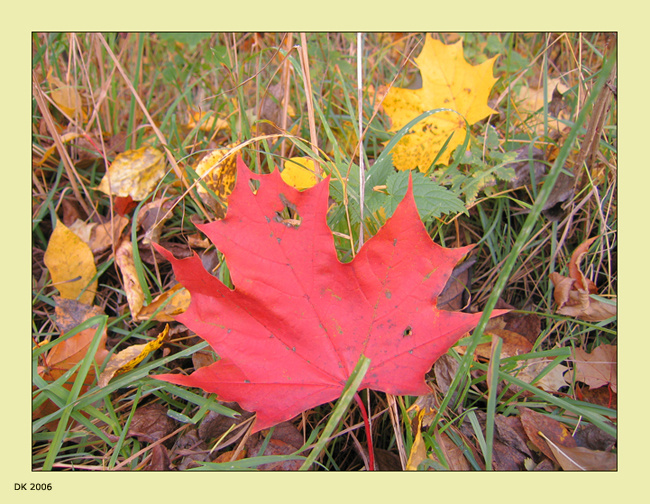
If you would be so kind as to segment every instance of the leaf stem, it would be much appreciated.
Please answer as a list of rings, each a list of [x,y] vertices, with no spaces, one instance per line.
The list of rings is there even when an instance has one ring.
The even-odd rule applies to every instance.
[[[374,454],[374,450],[372,442],[372,433],[370,427],[368,416],[363,402],[358,393],[355,393],[354,397],[360,409],[365,426],[368,449],[369,467],[369,471],[375,471]]]

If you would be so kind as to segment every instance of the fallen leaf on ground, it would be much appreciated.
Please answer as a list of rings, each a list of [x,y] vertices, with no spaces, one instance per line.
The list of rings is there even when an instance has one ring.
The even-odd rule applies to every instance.
[[[312,187],[320,181],[316,171],[314,162],[312,159],[305,157],[294,157],[286,161],[281,176],[283,181],[287,184],[299,190],[306,189]]]
[[[263,452],[263,456],[282,455],[289,455],[297,451],[303,444],[303,436],[291,422],[284,422],[275,426],[272,436]],[[305,460],[294,460],[280,461],[259,465],[256,470],[265,471],[297,471]],[[258,434],[253,434],[246,444],[248,457],[253,458],[261,455],[261,449],[265,442],[265,436]],[[302,456],[308,455],[308,452],[299,454]]]
[[[175,316],[184,312],[189,306],[191,297],[189,292],[180,284],[173,285],[173,287],[159,295],[148,305],[140,310],[134,318],[138,321],[155,320],[161,322],[171,322],[175,321]]]
[[[528,438],[533,445],[551,460],[558,463],[552,450],[546,440],[549,439],[556,444],[568,448],[575,448],[577,445],[570,432],[563,424],[543,414],[535,412],[528,408],[520,407],[520,413],[521,422]],[[540,437],[540,432],[546,437]]]
[[[225,256],[235,289],[231,290],[204,269],[198,255],[179,261],[159,246],[155,248],[171,261],[178,281],[190,291],[192,299],[189,309],[176,319],[210,343],[221,360],[188,376],[164,374],[156,378],[180,385],[201,387],[227,401],[237,401],[245,410],[258,412],[253,433],[291,418],[308,409],[337,399],[362,354],[372,362],[359,389],[369,388],[397,395],[424,395],[430,391],[424,379],[434,361],[477,323],[482,313],[447,312],[436,308],[436,299],[447,282],[456,263],[472,248],[445,249],[432,241],[418,215],[411,187],[391,218],[359,251],[351,263],[339,262],[331,230],[327,225],[329,179],[301,193],[283,183],[277,170],[268,175],[254,174],[238,157],[238,175],[225,218],[199,227]],[[275,219],[287,203],[295,207],[301,218],[299,226],[287,226]],[[254,194],[249,185],[251,180],[259,181],[259,188]],[[504,312],[494,310],[493,317]]]
[[[93,326],[78,333],[54,345],[42,359],[42,365],[39,365],[37,371],[42,378],[50,382],[55,381],[84,359],[97,332],[97,326]],[[58,330],[63,334],[73,329],[83,322],[97,315],[103,315],[102,310],[96,306],[90,306],[77,301],[54,296],[56,306],[55,310]],[[99,346],[95,354],[95,362],[100,368],[109,353],[105,346],[107,338],[105,329],[100,336]],[[32,413],[34,419],[42,417],[60,409],[49,399]],[[85,379],[80,393],[85,393],[96,377],[94,369],[92,365]],[[63,385],[67,390],[71,390],[77,375],[73,374]],[[52,430],[56,428],[58,420],[47,424],[48,429]]]
[[[204,156],[194,168],[196,173],[204,181],[207,186],[217,197],[217,199],[200,183],[196,184],[197,191],[203,202],[215,212],[218,218],[223,218],[227,204],[228,198],[231,193],[235,183],[236,169],[236,158],[235,154],[228,154],[230,150],[234,145],[230,145],[225,148],[216,149]]]
[[[534,385],[547,392],[553,393],[559,391],[559,389],[568,385],[565,375],[568,369],[565,365],[558,364],[550,371],[534,383]],[[552,361],[552,359],[540,358],[535,359],[530,359],[521,363],[525,366],[521,371],[517,373],[516,377],[530,384]]]
[[[617,458],[616,454],[610,452],[596,451],[581,447],[569,447],[556,444],[540,432],[539,435],[545,439],[563,470],[568,471],[603,471],[607,470],[611,471],[616,470],[617,462]]]
[[[427,451],[425,443],[421,433],[422,424],[422,420],[427,411],[422,409],[417,412],[416,421],[416,431],[406,467],[406,471],[417,471],[418,467],[427,457]]]
[[[167,415],[167,407],[158,403],[151,403],[142,406],[138,406],[131,421],[127,435],[148,443],[152,443],[161,439],[173,432],[176,427],[176,421]],[[165,442],[171,446],[173,438]]]
[[[141,240],[142,245],[148,245],[153,242],[158,242],[163,229],[163,225],[173,214],[169,211],[173,205],[171,201],[167,198],[158,198],[142,206],[137,216],[137,225],[144,231],[144,235]]]
[[[147,355],[161,347],[164,342],[167,338],[169,331],[169,326],[167,325],[157,338],[145,344],[132,345],[111,356],[99,378],[98,383],[99,387],[105,387],[115,375],[118,375],[129,371],[142,362]]]
[[[66,227],[62,222],[58,220],[50,238],[44,258],[44,262],[52,278],[52,282],[63,298],[74,299],[78,297],[80,302],[90,305],[94,300],[97,287],[97,279],[93,279],[97,272],[92,251],[84,241]]]
[[[190,111],[190,117],[185,127],[192,129],[198,126],[201,131],[212,132],[217,132],[221,130],[225,132],[229,131],[229,123],[225,120],[214,115],[213,111],[203,111],[197,110],[195,111]]]
[[[118,243],[123,230],[129,222],[128,218],[119,215],[115,215],[113,220],[107,219],[107,221],[102,223],[92,222],[87,223],[78,219],[68,228],[88,244],[94,255],[99,254],[110,248],[115,244]]]
[[[598,322],[616,316],[617,312],[616,303],[602,301],[591,297],[598,292],[596,285],[590,279],[586,278],[580,269],[580,262],[591,244],[598,237],[594,237],[582,243],[573,253],[569,265],[569,278],[554,272],[548,275],[555,288],[554,297],[557,306],[557,313],[578,318],[587,321]]]
[[[162,152],[150,146],[145,146],[139,149],[127,151],[117,155],[96,189],[108,195],[123,197],[131,197],[133,201],[142,201],[152,192],[165,175],[165,158]]]
[[[85,113],[83,109],[81,96],[75,86],[69,85],[65,83],[53,75],[53,70],[50,66],[47,76],[47,80],[51,91],[50,95],[52,99],[61,110],[73,120],[78,115],[83,115],[85,118]]]
[[[593,389],[609,385],[613,392],[617,393],[617,349],[616,345],[603,344],[594,348],[590,354],[580,348],[574,348],[573,360],[575,368],[575,380],[583,382]]]
[[[522,116],[522,122],[527,128],[531,128],[536,134],[543,134],[545,131],[544,119],[541,113],[538,114],[543,107],[544,103],[544,87],[532,88],[523,85],[519,90],[516,97],[518,113]],[[563,129],[565,126],[563,122],[569,119],[569,113],[563,103],[562,97],[569,89],[559,78],[547,80],[546,100],[548,105],[549,117],[546,123],[549,128],[557,131]],[[532,120],[528,116],[537,115]]]
[[[493,76],[493,67],[496,57],[490,59],[474,67],[464,60],[462,39],[454,44],[446,45],[427,34],[425,44],[419,56],[414,58],[422,77],[422,88],[413,90],[391,87],[382,105],[392,120],[391,132],[397,131],[419,115],[430,110],[440,108],[452,109],[457,112],[439,112],[421,121],[411,128],[411,133],[404,136],[393,149],[393,163],[398,170],[409,170],[417,168],[423,172],[428,170],[444,144],[453,132],[454,136],[438,160],[439,164],[448,165],[450,156],[454,149],[465,141],[466,129],[465,119],[471,125],[496,112],[486,104],[493,85],[498,81]]]
[[[144,301],[144,293],[142,288],[136,271],[132,247],[132,243],[128,240],[123,240],[115,254],[115,262],[119,269],[122,276],[124,289],[132,317],[135,319],[143,307]]]

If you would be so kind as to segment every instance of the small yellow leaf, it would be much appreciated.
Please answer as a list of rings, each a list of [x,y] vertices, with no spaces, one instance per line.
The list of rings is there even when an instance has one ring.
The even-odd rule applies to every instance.
[[[223,119],[212,115],[206,119],[200,124],[199,129],[201,130],[210,132],[214,130],[217,131],[222,130],[229,130],[229,123]],[[192,111],[190,114],[190,118],[186,126],[187,128],[192,129],[196,127],[206,115],[210,114],[212,112]]]
[[[141,201],[147,197],[165,175],[165,161],[163,153],[152,147],[146,146],[136,150],[130,150],[117,155],[115,159],[102,179],[97,189],[109,195],[124,197],[130,196],[135,201]]]
[[[171,322],[176,321],[174,317],[186,311],[189,306],[191,298],[189,291],[180,284],[176,284],[172,288],[156,297],[150,304],[142,309],[134,319],[140,321],[149,320],[156,311],[160,309],[152,319],[162,322]]]
[[[50,68],[48,72],[47,79],[51,92],[51,98],[62,111],[71,118],[74,118],[78,114],[85,116],[82,106],[82,100],[80,94],[74,86],[68,85],[56,77],[52,75],[52,68]]]
[[[79,302],[90,305],[93,301],[97,287],[97,279],[93,280],[97,273],[92,252],[87,244],[58,220],[50,239],[44,258],[44,262],[50,273],[54,285],[59,291],[62,297],[68,299],[76,299],[79,295]]]
[[[425,443],[421,433],[422,420],[426,413],[426,409],[423,409],[418,411],[417,420],[417,428],[412,447],[411,449],[406,467],[406,471],[416,471],[420,463],[424,461],[427,457]]]
[[[167,324],[164,330],[158,335],[157,339],[144,344],[133,345],[113,355],[110,359],[100,376],[98,382],[99,387],[105,387],[115,375],[124,373],[136,367],[149,354],[162,346],[169,332],[169,327]]]
[[[135,267],[132,247],[132,243],[125,239],[120,245],[115,255],[115,261],[121,272],[123,280],[124,288],[132,317],[135,319],[138,314],[141,310],[144,302],[144,293],[140,284]]]
[[[319,178],[316,174],[315,164],[312,159],[305,157],[294,157],[286,161],[281,176],[285,183],[299,190],[303,190],[314,186],[319,182]]]
[[[465,118],[470,125],[496,112],[486,104],[490,93],[496,80],[493,76],[493,66],[496,56],[474,67],[464,59],[462,40],[448,46],[428,35],[421,53],[415,60],[422,77],[422,88],[414,89],[391,88],[382,104],[392,121],[391,131],[396,131],[424,112],[440,108],[450,109],[456,112],[441,112],[434,114],[419,122],[400,141],[393,149],[393,163],[398,170],[408,170],[418,168],[424,172],[429,168],[452,132],[454,136],[438,160],[439,164],[448,165],[450,156],[456,147],[464,142],[466,133]]]

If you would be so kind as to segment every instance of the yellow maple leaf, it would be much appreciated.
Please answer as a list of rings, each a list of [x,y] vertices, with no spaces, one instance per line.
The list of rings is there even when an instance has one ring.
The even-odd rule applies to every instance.
[[[451,140],[437,162],[448,166],[450,155],[456,147],[464,142],[466,133],[465,119],[470,125],[496,112],[487,105],[489,94],[496,80],[493,76],[493,66],[496,56],[476,66],[470,65],[464,58],[462,39],[454,44],[446,45],[428,35],[421,53],[415,60],[422,76],[422,88],[413,90],[409,89],[391,88],[383,103],[383,107],[392,120],[391,132],[397,131],[418,116],[430,110],[442,108],[449,109],[456,112],[443,111],[433,114],[417,123],[398,143],[392,150],[393,163],[398,170],[406,170],[418,168],[426,172],[451,134],[455,133]]]

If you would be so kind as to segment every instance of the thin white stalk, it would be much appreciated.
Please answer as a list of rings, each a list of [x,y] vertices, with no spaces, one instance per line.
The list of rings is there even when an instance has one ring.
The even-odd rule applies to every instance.
[[[365,176],[364,162],[365,154],[363,147],[363,95],[362,91],[363,77],[363,34],[359,32],[357,35],[357,76],[358,106],[358,142],[359,170],[360,212],[359,250],[364,242],[364,228],[363,224],[364,216]]]

